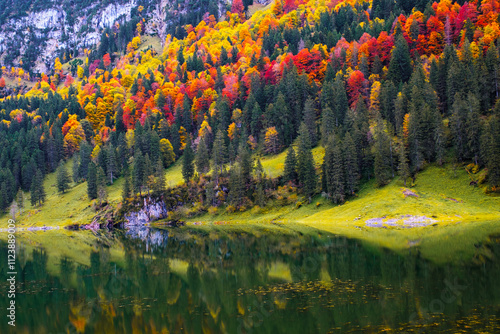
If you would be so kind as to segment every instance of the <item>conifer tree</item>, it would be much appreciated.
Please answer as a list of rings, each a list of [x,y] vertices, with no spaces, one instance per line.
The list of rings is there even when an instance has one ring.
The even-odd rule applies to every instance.
[[[398,169],[399,175],[403,181],[405,187],[406,187],[407,179],[411,176],[410,171],[405,145],[401,142],[399,149],[399,162]]]
[[[116,177],[117,172],[116,159],[116,155],[114,147],[113,147],[111,143],[106,149],[107,150],[106,159],[106,166],[107,178],[112,185],[113,181]]]
[[[144,181],[143,185],[145,185],[149,196],[150,192],[154,187],[155,182],[153,165],[151,160],[148,153],[147,155],[146,153],[144,160]]]
[[[80,146],[80,150],[79,154],[80,158],[78,172],[78,180],[87,179],[88,168],[91,161],[91,156],[92,150],[89,144],[84,141],[83,141]]]
[[[61,163],[57,170],[57,173],[56,178],[58,191],[62,192],[60,193],[65,193],[65,192],[69,187],[69,185],[71,181],[71,179],[64,164]]]
[[[377,125],[375,133],[374,158],[374,171],[376,180],[378,186],[382,186],[387,184],[390,180],[391,176],[391,165],[390,142],[389,144],[390,139],[384,130],[383,125],[380,119]]]
[[[322,140],[322,145],[325,146],[327,145],[329,137],[333,135],[334,134],[335,124],[335,116],[331,108],[327,107],[328,108],[323,109],[322,118],[321,130]]]
[[[313,146],[315,146],[317,141],[317,135],[316,116],[316,112],[314,107],[314,103],[313,99],[309,98],[308,98],[305,103],[304,110],[304,116],[303,120],[306,125],[308,129],[312,145]]]
[[[216,177],[221,173],[222,173],[222,169],[227,160],[227,149],[225,144],[224,135],[222,130],[218,130],[214,141],[212,153],[212,159],[213,167]]]
[[[237,160],[240,166],[241,170],[241,176],[243,179],[245,185],[251,182],[251,175],[253,167],[253,163],[252,156],[248,148],[248,144],[246,142],[242,141],[239,146],[238,153],[238,158]]]
[[[299,141],[297,156],[297,171],[299,183],[302,185],[305,194],[309,197],[309,202],[311,199],[311,197],[315,192],[317,184],[317,178],[314,164],[314,160],[312,155],[309,135],[309,131],[304,123],[302,123],[299,130],[299,134],[298,143]]]
[[[283,180],[285,183],[289,182],[296,183],[297,181],[297,170],[296,172],[297,166],[295,152],[294,147],[290,146],[287,152],[284,165],[284,171]]]
[[[199,174],[206,174],[210,169],[210,165],[208,149],[204,138],[202,137],[199,142],[196,153],[196,168]]]
[[[145,165],[145,161],[141,151],[137,150],[134,157],[133,172],[132,182],[133,186],[133,190],[135,194],[139,192],[142,196],[142,187],[144,186],[145,176],[144,169]]]
[[[97,168],[93,162],[90,162],[88,166],[87,181],[87,194],[89,199],[92,200],[97,198],[98,196],[97,172]]]
[[[399,85],[400,82],[407,82],[411,75],[412,71],[410,54],[407,42],[401,34],[397,39],[394,47],[392,53],[387,75],[389,79],[393,81],[395,85]]]
[[[256,188],[255,201],[258,206],[263,207],[265,206],[265,182],[266,176],[261,162],[259,158],[256,163],[255,170]]]
[[[124,181],[122,191],[122,201],[126,201],[127,199],[131,197],[132,193],[130,178],[128,170],[124,173]]]
[[[46,195],[43,183],[43,175],[40,170],[37,170],[35,174],[31,183],[30,189],[31,197],[31,205],[36,207],[37,203],[41,206],[44,201],[45,201]]]
[[[341,147],[341,143],[333,137],[331,136],[325,149],[325,153],[323,165],[323,183],[329,198],[335,203],[343,203],[345,196],[345,190],[344,186],[345,178]]]
[[[166,182],[162,159],[161,161],[160,157],[157,161],[155,168],[155,182],[154,189],[153,189],[155,193],[161,193],[165,191],[166,189]]]
[[[358,185],[359,172],[359,168],[356,149],[356,146],[349,132],[347,132],[344,138],[343,145],[343,155],[345,175],[345,189],[347,195],[353,195],[357,189]]]
[[[96,177],[97,181],[97,198],[99,199],[99,203],[100,205],[107,200],[106,179],[106,175],[102,167],[98,167],[97,169],[97,173]]]
[[[229,187],[228,200],[232,205],[236,206],[240,205],[244,196],[245,185],[244,182],[241,171],[241,166],[238,164],[234,164],[230,171],[229,182]]]
[[[194,173],[194,154],[193,150],[191,146],[191,140],[189,134],[187,140],[183,155],[182,174],[184,179],[187,184],[192,177],[193,177]]]

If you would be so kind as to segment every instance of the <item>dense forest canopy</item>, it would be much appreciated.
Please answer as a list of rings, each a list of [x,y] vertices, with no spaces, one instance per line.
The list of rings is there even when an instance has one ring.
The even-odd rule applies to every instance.
[[[361,183],[374,177],[382,187],[398,174],[405,183],[429,163],[462,163],[472,174],[481,171],[480,183],[485,183],[487,191],[498,191],[500,184],[499,21],[500,1],[398,1],[280,0],[249,17],[247,1],[234,0],[230,11],[221,21],[207,11],[198,24],[186,24],[178,38],[169,34],[162,53],[139,49],[144,32],[142,20],[134,21],[131,39],[123,46],[124,56],[120,55],[120,33],[111,30],[103,34],[99,47],[70,62],[69,70],[63,70],[60,58],[55,61],[52,72],[43,75],[32,89],[21,94],[5,83],[22,79],[25,74],[21,68],[2,69],[0,111],[0,207],[5,210],[16,197],[19,189],[32,192],[32,204],[43,203],[43,175],[55,171],[62,161],[73,158],[73,179],[77,182],[88,181],[89,199],[105,198],[105,185],[122,176],[126,177],[124,198],[150,191],[164,191],[163,170],[183,155],[183,175],[187,182],[194,178],[206,190],[199,196],[209,205],[230,204],[235,207],[265,203],[264,198],[281,185],[288,184],[309,197],[322,192],[335,203],[341,203],[354,194]],[[267,180],[257,155],[278,153],[287,149],[284,177]],[[310,150],[317,145],[325,146],[324,164],[317,169]],[[63,185],[70,174],[59,167],[58,177]]]

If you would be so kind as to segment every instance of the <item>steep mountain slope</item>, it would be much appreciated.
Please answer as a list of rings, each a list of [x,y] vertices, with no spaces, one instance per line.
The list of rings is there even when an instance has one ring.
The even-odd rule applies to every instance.
[[[84,1],[78,2],[68,1],[48,1],[0,0],[0,65],[20,65],[26,70],[32,70],[39,73],[46,72],[57,55],[61,58],[74,56],[81,52],[83,48],[90,48],[97,45],[106,28],[111,28],[114,33],[125,35],[128,28],[123,24],[135,19],[138,23],[144,19],[145,33],[158,35],[163,42],[168,32],[182,36],[182,26],[187,23],[197,24],[207,12],[218,17],[224,14],[230,6],[227,0],[209,1],[205,0],[189,1],[155,0],[151,1],[133,0]]]

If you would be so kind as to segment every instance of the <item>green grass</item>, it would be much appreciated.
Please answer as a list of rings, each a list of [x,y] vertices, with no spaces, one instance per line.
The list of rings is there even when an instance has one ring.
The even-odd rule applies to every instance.
[[[56,185],[56,173],[51,173],[44,178],[44,185],[47,197],[45,203],[40,207],[31,207],[29,197],[29,193],[25,193],[25,207],[22,214],[16,216],[16,223],[18,227],[45,226],[65,226],[75,224],[88,224],[96,214],[91,202],[87,196],[87,182],[76,184],[72,183],[69,190],[65,194],[58,193]],[[182,175],[182,167],[181,160],[179,160],[165,171],[167,185],[171,187],[175,186],[183,182]],[[113,185],[107,186],[108,197],[108,201],[115,206],[121,201],[121,195],[124,179],[121,178],[114,181]],[[9,214],[0,215],[0,228],[7,226],[8,219],[11,218]],[[72,171],[72,159],[66,163],[67,171]]]
[[[403,183],[397,178],[383,188],[376,188],[374,180],[363,185],[357,195],[342,205],[335,205],[320,196],[315,197],[312,203],[298,208],[294,204],[282,207],[274,206],[270,204],[264,208],[253,208],[242,213],[228,214],[221,207],[215,215],[206,214],[199,217],[187,219],[188,225],[195,228],[206,229],[233,227],[250,231],[274,229],[278,226],[310,228],[358,239],[368,244],[384,247],[403,253],[416,246],[423,256],[436,262],[448,261],[478,256],[478,249],[482,252],[479,256],[488,256],[488,252],[477,245],[485,241],[490,235],[500,233],[500,197],[486,195],[481,188],[469,186],[469,176],[463,169],[453,171],[451,167],[430,166],[417,175],[415,186],[410,189],[417,194],[418,198],[403,196]],[[44,182],[47,195],[47,200],[41,208],[30,208],[29,203],[29,194],[26,194],[26,207],[23,213],[15,219],[20,227],[35,226],[60,226],[89,223],[95,214],[91,204],[86,195],[86,183],[75,185],[65,194],[58,194],[55,184],[55,173],[47,176]],[[366,226],[365,220],[372,218],[395,218],[406,214],[431,217],[438,222],[434,226],[411,228],[392,227],[384,228]],[[262,157],[262,163],[267,174],[271,177],[282,175],[286,151],[277,155]],[[168,187],[173,187],[182,183],[182,161],[179,160],[165,172]],[[123,179],[119,179],[112,185],[107,188],[109,201],[115,205],[120,202]],[[321,163],[324,153],[323,147],[315,147],[313,153],[317,166]],[[0,227],[6,227],[9,215],[0,216]],[[66,165],[71,171],[71,160]]]
[[[152,36],[144,35],[142,36],[141,37],[141,44],[139,47],[138,51],[143,51],[147,49],[148,47],[152,47],[158,54],[162,54],[163,49],[160,38],[157,36]]]
[[[287,153],[287,150],[273,156],[264,156],[261,160],[262,165],[266,174],[270,177],[274,178],[279,176],[283,174],[284,169],[284,165]],[[324,149],[322,146],[318,146],[312,149],[313,157],[315,161],[317,168],[322,164],[324,155]]]
[[[214,216],[206,215],[188,220],[188,224],[205,222],[207,229],[222,222],[239,225],[250,224],[265,224],[269,222],[288,225],[297,223],[331,233],[361,240],[365,243],[403,253],[416,246],[424,257],[435,262],[459,261],[477,256],[488,256],[487,250],[476,246],[487,240],[490,235],[500,233],[500,197],[487,196],[482,189],[469,186],[469,179],[466,171],[458,170],[456,178],[451,168],[431,166],[417,176],[415,187],[410,189],[418,194],[420,198],[406,197],[402,194],[403,183],[397,178],[383,188],[376,188],[374,181],[365,184],[356,197],[342,205],[334,205],[318,195],[312,203],[296,209],[295,205],[283,207],[267,207],[263,209],[253,209],[243,213],[233,214],[221,213]],[[366,219],[383,217],[392,218],[407,214],[432,217],[438,222],[435,226],[409,228],[391,227],[387,228],[369,227],[365,224]]]

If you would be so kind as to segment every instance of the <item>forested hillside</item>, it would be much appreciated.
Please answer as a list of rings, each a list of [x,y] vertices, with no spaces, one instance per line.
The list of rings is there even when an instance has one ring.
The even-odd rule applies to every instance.
[[[103,56],[107,52],[123,52],[134,35],[137,24],[141,24],[142,32],[156,36],[163,42],[168,34],[182,39],[186,34],[183,26],[187,24],[197,25],[205,15],[213,15],[218,19],[231,5],[225,0],[210,1],[206,0],[178,1],[164,0],[145,1],[140,0],[76,1],[0,0],[0,65],[7,68],[14,67],[22,68],[24,72],[23,78],[27,80],[35,80],[43,73],[53,69],[54,58],[58,57],[65,63],[85,54],[92,61]],[[88,54],[97,44],[101,45],[97,52]],[[108,36],[114,36],[111,42]]]
[[[399,175],[405,186],[410,186],[417,173],[430,164],[451,163],[470,172],[473,184],[479,183],[488,193],[500,190],[499,14],[500,1],[399,1],[279,0],[250,16],[243,0],[234,0],[229,11],[222,21],[207,13],[197,25],[186,24],[180,38],[167,36],[162,53],[141,47],[145,29],[140,21],[134,26],[133,37],[124,48],[125,53],[122,57],[113,46],[121,44],[120,33],[109,31],[95,51],[86,53],[81,61],[63,65],[64,59],[56,59],[53,72],[44,74],[32,89],[22,94],[14,94],[16,82],[24,73],[22,69],[4,70],[0,79],[0,197],[0,207],[6,211],[21,191],[30,191],[32,206],[44,204],[43,176],[57,170],[59,191],[66,191],[71,181],[88,183],[88,200],[106,201],[106,187],[119,177],[125,177],[123,199],[151,192],[165,193],[164,170],[182,156],[182,170],[190,201],[199,203],[202,210],[225,205],[233,210],[266,205],[267,199],[283,197],[285,193],[298,193],[308,198],[321,193],[335,203],[342,203],[355,194],[362,183],[374,178],[380,188]],[[284,176],[273,179],[265,175],[259,157],[285,151],[286,155]],[[319,145],[326,149],[322,166],[315,165],[311,149]],[[74,170],[67,172],[60,163],[72,157]]]

